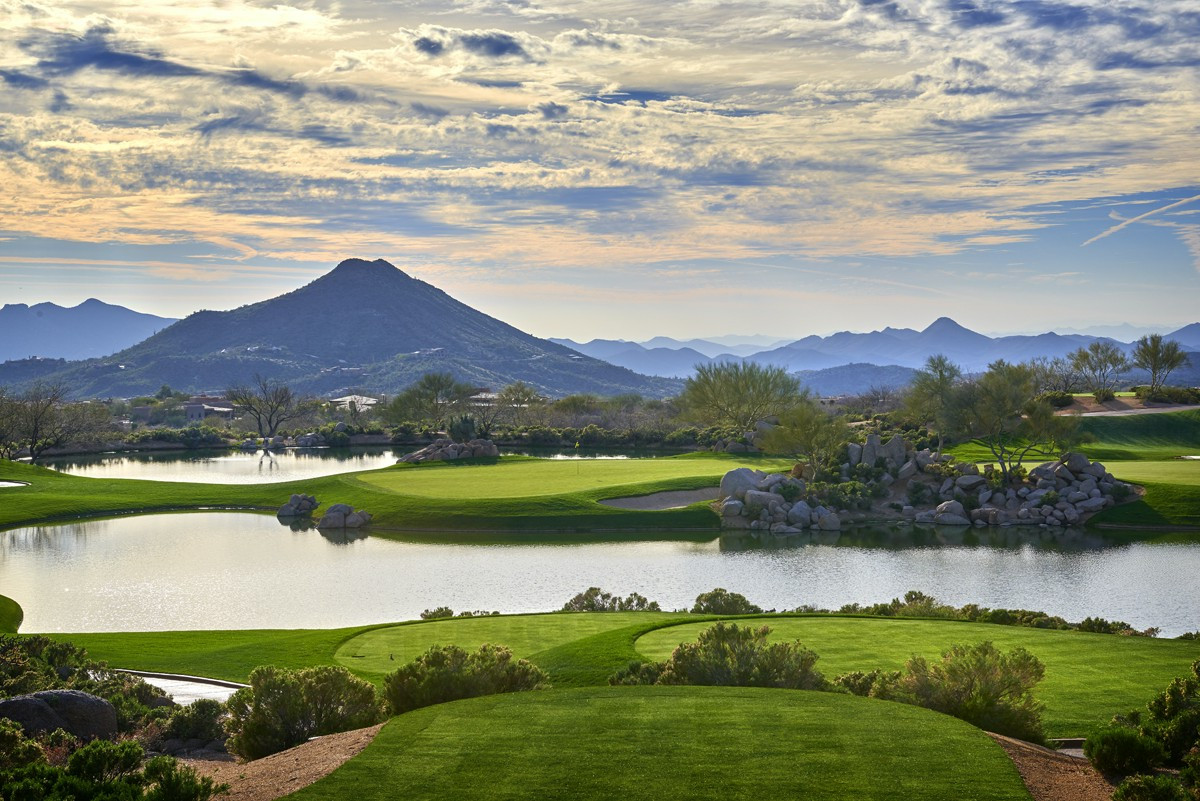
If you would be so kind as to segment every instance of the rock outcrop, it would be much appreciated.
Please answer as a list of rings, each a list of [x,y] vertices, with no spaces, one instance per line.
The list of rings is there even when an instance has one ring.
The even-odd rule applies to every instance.
[[[282,518],[305,517],[311,516],[312,512],[315,511],[319,504],[317,499],[313,496],[302,494],[293,494],[290,498],[288,502],[281,506],[277,513],[277,517]]]
[[[491,440],[483,439],[474,439],[465,443],[457,443],[448,438],[441,438],[422,449],[400,457],[399,462],[416,463],[452,460],[469,458],[499,457],[499,449]]]
[[[373,516],[363,510],[355,510],[349,504],[337,503],[329,506],[317,524],[318,529],[343,528],[358,528],[369,523]]]
[[[113,739],[117,734],[117,712],[110,702],[97,696],[75,690],[45,690],[26,695],[16,696],[0,701],[0,717],[14,720],[30,735],[51,732],[57,729],[62,729],[83,740],[102,739]]]

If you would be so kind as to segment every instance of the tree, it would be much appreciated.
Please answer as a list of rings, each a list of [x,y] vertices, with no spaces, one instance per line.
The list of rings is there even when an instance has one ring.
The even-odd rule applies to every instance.
[[[1132,365],[1150,372],[1150,395],[1157,393],[1164,385],[1171,372],[1182,367],[1190,365],[1190,360],[1177,341],[1164,341],[1162,335],[1157,333],[1140,338],[1135,344],[1132,356]]]
[[[954,402],[961,411],[961,416],[956,422],[962,432],[975,437],[991,451],[1006,480],[1010,480],[1014,471],[1030,453],[1050,456],[1067,446],[1077,435],[1078,415],[1057,416],[1047,401],[1037,399],[1038,389],[1035,369],[1027,364],[1012,364],[999,359],[990,365],[987,371],[975,381],[960,383]]]
[[[15,398],[9,396],[6,387],[0,387],[0,458],[7,459],[14,459],[20,447],[18,429],[18,404]]]
[[[522,381],[517,381],[502,388],[495,399],[495,404],[498,414],[498,419],[502,419],[515,425],[523,425],[533,411],[545,404],[545,398],[539,394],[535,388]]]
[[[1069,358],[1073,367],[1083,375],[1085,383],[1096,396],[1098,400],[1111,398],[1117,374],[1128,368],[1129,362],[1119,348],[1111,342],[1098,340],[1093,342],[1086,348],[1080,348],[1072,353]]]
[[[28,449],[32,459],[37,460],[46,451],[64,444],[92,439],[105,429],[111,419],[108,411],[102,404],[81,402],[71,403],[67,401],[68,391],[64,385],[38,382],[17,396],[5,396],[0,392],[0,454],[10,458],[23,449]]]
[[[956,400],[956,388],[962,376],[961,368],[954,364],[944,354],[929,356],[924,367],[915,373],[905,398],[905,405],[912,416],[922,423],[928,424],[937,435],[937,454],[941,454],[946,432],[954,426],[955,419],[960,410]]]
[[[279,429],[286,423],[304,416],[312,410],[313,402],[309,399],[296,396],[287,385],[273,382],[256,373],[252,385],[237,385],[228,388],[225,393],[226,399],[232,403],[235,409],[241,410],[254,419],[259,435],[267,438],[274,437]]]
[[[802,459],[811,466],[814,474],[822,470],[845,448],[849,438],[849,429],[844,420],[828,413],[814,400],[804,392],[798,404],[779,415],[779,424],[766,433],[762,445],[767,452],[785,454]]]
[[[695,375],[687,379],[679,400],[686,413],[693,418],[710,425],[730,426],[745,431],[752,429],[757,422],[767,417],[779,415],[796,405],[800,399],[799,382],[782,368],[760,365],[753,362],[722,362],[697,365]]]
[[[392,400],[382,412],[384,419],[394,424],[409,421],[420,422],[439,428],[443,426],[447,418],[456,413],[468,411],[468,400],[477,392],[474,385],[458,381],[449,373],[426,373]]]
[[[1072,394],[1080,390],[1083,385],[1082,376],[1069,359],[1064,357],[1058,357],[1051,359],[1043,356],[1032,359],[1028,364],[1035,370],[1037,377],[1037,384],[1041,392],[1059,392]]]

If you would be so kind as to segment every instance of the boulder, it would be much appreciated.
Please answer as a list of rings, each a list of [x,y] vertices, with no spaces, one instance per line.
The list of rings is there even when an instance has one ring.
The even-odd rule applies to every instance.
[[[749,490],[744,493],[743,501],[746,507],[752,508],[769,509],[774,505],[778,505],[783,502],[780,496],[770,492],[765,492],[757,490]]]
[[[985,487],[980,492],[978,498],[980,504],[986,504],[991,500],[994,493],[991,489]]]
[[[358,528],[370,522],[371,515],[365,511],[361,510],[357,510],[345,516],[344,526],[347,528]]]
[[[914,518],[914,522],[919,523],[934,523],[937,514],[932,510],[924,510],[917,513]]]
[[[917,452],[914,457],[918,470],[924,471],[927,466],[935,462],[934,454],[927,448]]]
[[[966,520],[966,513],[962,504],[958,501],[954,500],[950,500],[939,504],[936,508],[936,512],[938,516],[947,515],[957,516]]]
[[[728,498],[722,503],[720,508],[722,517],[736,517],[741,515],[745,505],[739,500],[732,498]]]
[[[835,513],[831,512],[819,518],[817,526],[820,530],[827,531],[837,531],[841,529],[841,522],[839,516]]]
[[[765,477],[761,471],[750,468],[738,468],[727,472],[720,482],[720,497],[724,499],[731,497],[742,500],[747,490],[755,489],[760,481]]]
[[[1064,463],[1055,468],[1053,472],[1053,475],[1056,480],[1062,481],[1070,483],[1077,480],[1073,472]]]
[[[986,479],[978,475],[962,475],[955,482],[955,486],[967,492],[971,492],[981,487],[986,483]]]
[[[905,463],[906,446],[902,438],[899,434],[895,434],[887,443],[882,446],[881,451],[889,466],[893,471]]]
[[[346,525],[346,519],[347,515],[345,512],[329,510],[320,518],[317,524],[317,528],[344,528]]]
[[[1098,511],[1107,505],[1109,499],[1102,497],[1094,497],[1079,502],[1075,504],[1075,508],[1082,512],[1088,513]]]
[[[918,463],[915,458],[907,461],[897,470],[896,478],[901,481],[907,480],[913,477],[918,472]]]
[[[939,525],[958,526],[967,526],[971,525],[971,521],[963,515],[948,513],[937,513],[934,518],[934,522]]]
[[[326,513],[340,513],[344,515],[352,513],[354,511],[352,506],[342,503],[336,503],[331,505],[326,509]]]
[[[27,734],[37,734],[62,729],[83,740],[116,738],[117,732],[117,713],[111,703],[94,695],[75,690],[47,690],[0,700],[0,717],[8,718],[20,724]]]
[[[848,457],[848,462],[851,467],[858,465],[860,463],[862,458],[863,448],[860,444],[851,442],[847,445]]]
[[[788,521],[794,526],[807,526],[811,524],[812,511],[811,507],[804,501],[796,501],[788,512]]]
[[[861,463],[869,467],[874,467],[877,460],[881,453],[881,441],[879,435],[872,433],[867,436],[866,442],[863,446],[861,458]]]
[[[760,491],[768,492],[785,480],[786,476],[781,473],[771,473],[762,478],[754,488]]]
[[[1071,452],[1064,455],[1061,461],[1063,465],[1072,473],[1077,473],[1085,471],[1091,464],[1085,455],[1075,452]]]

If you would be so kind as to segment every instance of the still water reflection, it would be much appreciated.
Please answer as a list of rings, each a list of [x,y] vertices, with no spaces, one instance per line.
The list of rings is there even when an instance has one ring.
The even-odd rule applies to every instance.
[[[1076,621],[1091,614],[1124,620],[1137,627],[1160,626],[1166,636],[1200,628],[1200,544],[1131,545],[1102,548],[1088,535],[1003,532],[1003,540],[945,540],[943,533],[906,537],[890,533],[815,542],[793,541],[790,548],[752,548],[741,542],[672,540],[528,544],[428,535],[395,539],[335,536],[288,529],[271,517],[241,513],[189,513],[23,528],[0,533],[0,593],[15,598],[26,610],[24,632],[284,627],[331,627],[416,618],[423,609],[445,604],[457,609],[494,609],[504,612],[548,611],[591,585],[624,595],[635,590],[671,609],[689,606],[697,594],[718,586],[742,593],[762,606],[783,609],[809,604],[827,607],[888,600],[916,588],[950,603],[1041,609]]]

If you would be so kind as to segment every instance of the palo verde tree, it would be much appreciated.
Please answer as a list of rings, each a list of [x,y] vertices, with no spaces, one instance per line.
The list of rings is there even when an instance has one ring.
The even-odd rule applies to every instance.
[[[929,356],[923,368],[916,372],[905,396],[905,406],[907,411],[916,421],[929,425],[937,436],[937,454],[941,454],[946,433],[954,427],[960,408],[956,401],[959,382],[962,376],[962,370],[943,354]]]
[[[1112,399],[1117,375],[1128,368],[1129,363],[1122,351],[1112,342],[1098,340],[1093,342],[1085,348],[1079,348],[1070,355],[1072,366],[1083,376],[1085,384],[1093,393],[1098,401]]]
[[[1132,365],[1150,372],[1150,383],[1149,392],[1151,396],[1161,390],[1171,372],[1190,364],[1188,357],[1177,341],[1164,341],[1162,335],[1157,333],[1141,337],[1135,344],[1132,356]]]
[[[497,420],[510,423],[514,425],[522,425],[539,409],[545,404],[546,400],[534,387],[522,381],[516,381],[502,388],[495,399],[494,404],[497,414]]]
[[[313,401],[296,395],[287,385],[272,381],[256,373],[252,384],[230,386],[224,394],[235,408],[247,414],[255,421],[259,435],[268,438],[273,437],[284,424],[302,417],[310,412],[314,406]]]
[[[1078,415],[1056,416],[1049,403],[1038,398],[1037,371],[1028,364],[1013,364],[999,359],[988,366],[988,370],[975,381],[960,383],[954,403],[958,409],[956,422],[962,432],[975,438],[990,450],[1006,481],[1010,480],[1014,472],[1030,454],[1052,457],[1066,449],[1078,436]]]
[[[788,455],[802,460],[811,467],[814,475],[828,466],[845,448],[849,440],[849,428],[843,419],[827,412],[806,392],[801,394],[796,404],[778,415],[779,423],[766,434],[763,440],[764,449],[768,452]]]
[[[695,375],[688,378],[678,400],[686,415],[706,424],[735,427],[744,431],[752,429],[757,422],[767,417],[780,415],[798,404],[801,396],[798,380],[788,374],[783,368],[761,365],[751,362],[721,362],[696,365]]]
[[[440,429],[451,416],[471,412],[470,399],[478,390],[474,385],[459,381],[450,373],[444,372],[427,373],[396,396],[382,411],[383,419],[394,424],[408,421],[424,423]]]

